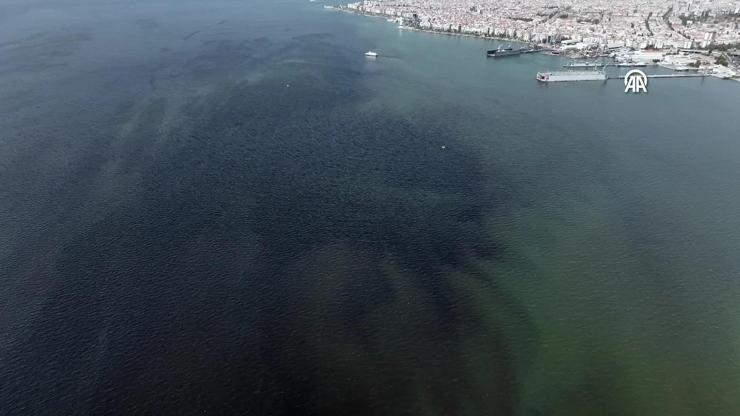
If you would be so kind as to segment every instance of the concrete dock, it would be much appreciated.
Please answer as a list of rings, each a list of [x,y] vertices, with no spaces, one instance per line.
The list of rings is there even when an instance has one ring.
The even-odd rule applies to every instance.
[[[712,75],[706,74],[646,74],[647,78],[677,78],[698,77],[707,77]],[[608,76],[608,79],[624,79],[624,75],[619,76]]]

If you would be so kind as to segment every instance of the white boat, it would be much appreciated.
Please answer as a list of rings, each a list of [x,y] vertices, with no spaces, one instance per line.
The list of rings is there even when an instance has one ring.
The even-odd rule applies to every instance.
[[[369,51],[365,53],[366,58],[367,57],[372,57],[374,58],[378,56],[378,53],[377,53],[373,51]]]
[[[573,81],[603,81],[607,79],[606,73],[599,71],[558,71],[556,72],[541,72],[537,73],[536,79],[541,82],[550,82]]]

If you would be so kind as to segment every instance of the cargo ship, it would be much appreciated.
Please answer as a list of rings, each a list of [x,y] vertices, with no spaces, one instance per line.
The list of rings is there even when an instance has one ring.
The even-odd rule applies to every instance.
[[[606,73],[601,71],[558,71],[554,72],[538,72],[536,78],[539,82],[552,82],[575,81],[605,81],[607,77]]]

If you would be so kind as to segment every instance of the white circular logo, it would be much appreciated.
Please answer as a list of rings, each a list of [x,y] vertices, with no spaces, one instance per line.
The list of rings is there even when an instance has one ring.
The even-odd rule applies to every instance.
[[[637,69],[630,70],[624,77],[625,93],[633,92],[631,93],[647,92],[647,88],[648,78],[646,74],[642,71]]]

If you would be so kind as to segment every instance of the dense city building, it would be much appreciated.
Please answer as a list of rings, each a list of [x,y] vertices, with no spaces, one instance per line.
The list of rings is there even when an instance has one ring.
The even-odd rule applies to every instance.
[[[636,49],[709,48],[716,45],[732,45],[740,43],[740,1],[660,1],[629,0],[625,1],[587,0],[571,0],[523,2],[516,0],[367,0],[350,4],[345,7],[356,12],[402,18],[404,23],[420,29],[464,33],[546,44],[558,44],[560,48],[577,50],[627,47]]]

